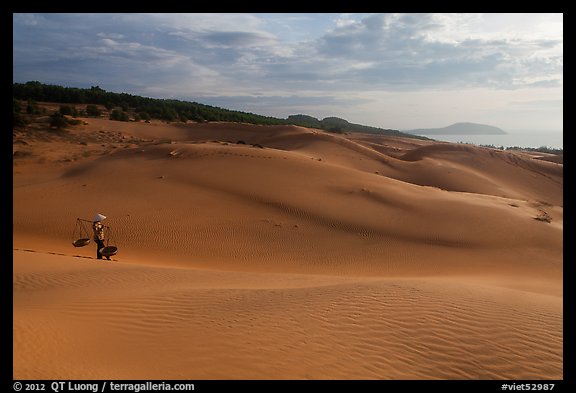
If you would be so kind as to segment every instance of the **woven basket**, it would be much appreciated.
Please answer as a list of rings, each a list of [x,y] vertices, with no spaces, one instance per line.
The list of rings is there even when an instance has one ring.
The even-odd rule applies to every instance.
[[[81,247],[85,246],[90,243],[90,239],[88,238],[82,238],[77,240],[76,240],[72,243],[74,247]]]

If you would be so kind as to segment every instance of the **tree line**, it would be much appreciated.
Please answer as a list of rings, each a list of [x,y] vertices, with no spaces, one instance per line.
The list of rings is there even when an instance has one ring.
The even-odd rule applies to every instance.
[[[170,99],[160,99],[144,97],[125,93],[108,92],[98,86],[93,86],[89,88],[79,88],[45,84],[37,81],[31,81],[24,83],[13,83],[14,119],[15,127],[26,120],[20,115],[21,107],[15,100],[28,101],[27,114],[33,112],[34,101],[38,101],[74,104],[86,104],[86,108],[82,115],[100,117],[102,113],[97,105],[103,105],[110,113],[110,119],[121,121],[147,121],[154,119],[171,122],[178,121],[184,122],[188,121],[203,122],[208,121],[238,122],[262,125],[296,125],[324,130],[335,133],[354,132],[361,132],[405,137],[419,139],[429,139],[416,135],[406,134],[396,130],[385,129],[354,124],[336,117],[328,117],[322,120],[306,115],[293,115],[283,119],[227,109],[193,102]]]
[[[157,119],[171,122],[176,121],[185,121],[189,120],[198,122],[209,121],[243,122],[255,124],[288,124],[286,120],[243,112],[230,110],[198,103],[169,99],[158,99],[139,96],[126,93],[116,93],[106,91],[98,86],[93,86],[89,88],[78,88],[44,84],[37,81],[13,84],[13,98],[21,100],[30,100],[63,103],[102,105],[114,113],[110,115],[113,120],[128,120],[125,114],[132,113],[136,120],[140,119],[144,120]]]

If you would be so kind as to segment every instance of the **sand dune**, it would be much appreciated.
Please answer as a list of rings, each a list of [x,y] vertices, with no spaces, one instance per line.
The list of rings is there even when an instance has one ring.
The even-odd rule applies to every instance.
[[[519,379],[562,378],[562,300],[557,297],[445,279],[371,279],[264,273],[236,273],[161,267],[144,267],[119,262],[104,264],[63,256],[15,251],[14,257],[27,267],[14,275],[15,313],[15,378],[132,378],[139,379],[154,378],[307,379],[491,379],[496,378]],[[53,361],[54,353],[58,353],[58,362]],[[52,269],[43,272],[47,263]]]
[[[562,379],[562,299],[563,165],[525,155],[470,146],[389,137],[333,135],[301,127],[214,123],[193,124],[129,123],[86,118],[87,124],[59,134],[39,131],[14,135],[14,168],[14,378],[38,378],[331,379]],[[90,218],[97,212],[107,214],[113,242],[121,250],[113,262],[96,262],[94,244],[79,249],[71,246],[76,217]]]

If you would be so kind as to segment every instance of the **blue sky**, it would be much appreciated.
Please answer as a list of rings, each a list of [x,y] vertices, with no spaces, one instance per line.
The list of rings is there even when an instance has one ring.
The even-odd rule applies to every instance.
[[[507,131],[522,130],[557,131],[563,129],[563,14],[208,14],[27,14],[13,14],[13,82],[33,81],[75,87],[99,86],[108,91],[129,93],[157,98],[174,98],[283,118],[291,114],[306,114],[317,117],[338,116],[354,122],[378,127],[400,129],[443,127],[456,122],[467,121],[494,125]]]

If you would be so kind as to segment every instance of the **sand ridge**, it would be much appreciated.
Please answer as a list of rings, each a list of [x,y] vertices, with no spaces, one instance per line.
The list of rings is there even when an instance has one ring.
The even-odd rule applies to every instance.
[[[562,295],[563,165],[530,156],[465,145],[366,135],[335,135],[295,126],[260,126],[226,123],[151,124],[88,119],[85,124],[63,132],[14,133],[14,162],[14,378],[333,379],[562,379]],[[90,218],[97,212],[104,213],[120,251],[111,263],[94,260],[94,244],[76,249],[70,243],[76,217]],[[62,355],[54,362],[54,348]]]

